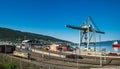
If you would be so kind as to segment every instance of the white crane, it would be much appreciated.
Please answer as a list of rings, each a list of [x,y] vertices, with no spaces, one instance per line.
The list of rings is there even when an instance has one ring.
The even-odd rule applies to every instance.
[[[105,34],[105,32],[100,31],[99,28],[98,28],[90,17],[89,15],[88,17],[88,21],[85,25],[85,23],[82,23],[80,27],[78,27],[70,25],[66,25],[66,27],[78,30],[80,31],[80,35],[79,39],[80,39],[78,48],[80,49],[81,44],[84,44],[87,50],[90,48],[89,45],[90,43],[94,44],[94,51],[96,51],[96,33],[103,34]],[[93,38],[93,42],[91,42],[91,39]],[[94,37],[92,37],[92,36],[93,36]],[[84,42],[83,43],[83,41],[84,41]]]

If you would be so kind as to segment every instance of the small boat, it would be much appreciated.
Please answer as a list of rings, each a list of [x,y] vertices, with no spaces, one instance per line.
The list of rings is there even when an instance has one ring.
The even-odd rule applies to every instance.
[[[119,42],[115,41],[112,45],[112,47],[120,47],[120,44],[117,43]]]

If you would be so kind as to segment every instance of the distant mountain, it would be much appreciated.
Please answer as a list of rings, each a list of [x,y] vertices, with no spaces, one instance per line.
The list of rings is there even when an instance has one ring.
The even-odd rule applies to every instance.
[[[0,28],[0,40],[14,41],[18,40],[31,39],[36,39],[46,41],[56,41],[69,42],[64,40],[59,39],[49,36],[38,34],[28,32],[24,32],[20,31],[7,28]]]

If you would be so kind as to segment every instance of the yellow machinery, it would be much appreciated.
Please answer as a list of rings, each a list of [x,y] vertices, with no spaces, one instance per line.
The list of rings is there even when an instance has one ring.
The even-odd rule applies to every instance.
[[[28,52],[18,51],[14,51],[13,54],[15,56],[24,58],[29,59],[30,58],[30,54]]]

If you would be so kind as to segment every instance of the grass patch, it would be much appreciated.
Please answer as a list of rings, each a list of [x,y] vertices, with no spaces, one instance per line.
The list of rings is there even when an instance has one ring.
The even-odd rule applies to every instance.
[[[38,65],[31,63],[33,61],[28,62],[20,60],[24,58],[19,59],[21,58],[14,58],[11,56],[6,55],[8,54],[4,54],[0,53],[0,69],[49,69],[49,66],[43,65],[45,64],[41,65]],[[50,66],[50,69],[61,69],[59,67],[55,66]],[[29,61],[29,60],[28,59],[28,61]]]

